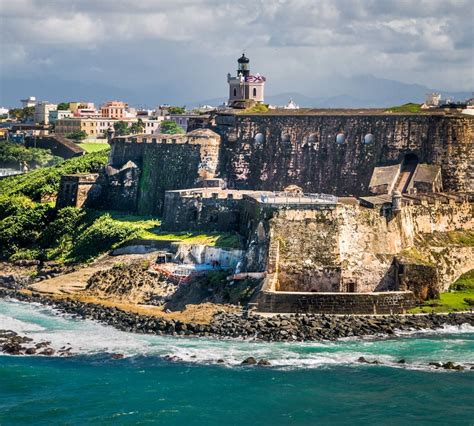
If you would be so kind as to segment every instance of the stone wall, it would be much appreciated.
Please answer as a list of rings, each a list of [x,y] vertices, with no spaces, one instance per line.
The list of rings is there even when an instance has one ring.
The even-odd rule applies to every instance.
[[[257,301],[258,312],[289,313],[293,313],[297,312],[304,313],[331,314],[392,314],[405,313],[407,309],[412,308],[417,304],[412,292],[349,293],[316,293],[294,292],[270,292],[262,291],[259,295]]]
[[[400,163],[406,153],[415,153],[420,163],[441,165],[444,191],[474,191],[474,116],[422,114],[417,115],[381,114],[366,112],[359,114],[355,113],[331,113],[306,115],[238,114],[221,114],[216,116],[214,130],[222,136],[220,176],[226,178],[230,187],[272,190],[280,190],[287,185],[296,184],[306,192],[321,192],[339,195],[366,195],[374,166]]]
[[[182,196],[179,191],[170,191],[165,193],[165,200],[163,214],[162,229],[168,231],[198,231],[211,232],[215,231],[226,232],[234,232],[238,230],[240,214],[240,200],[229,198],[218,198],[219,192],[215,192],[215,196],[206,197],[194,196]]]
[[[183,135],[143,135],[114,138],[111,142],[111,150],[109,158],[109,166],[115,169],[120,169],[129,162],[136,164],[139,170],[139,179],[135,204],[131,210],[127,202],[126,210],[135,211],[143,215],[154,215],[162,213],[165,191],[193,187],[202,180],[215,177],[219,159],[220,136],[208,129],[198,129]],[[105,182],[105,192],[116,192],[122,189],[126,191],[125,187],[118,185],[113,186]],[[124,211],[126,206],[113,202],[110,208]]]
[[[162,213],[165,190],[189,188],[196,185],[200,161],[200,147],[197,145],[179,144],[171,145],[146,145],[142,162],[137,205],[137,212],[142,215],[159,215]]]
[[[395,256],[404,250],[415,246],[423,235],[435,232],[445,233],[456,229],[469,230],[473,228],[473,214],[472,203],[461,203],[405,206],[400,213],[394,216],[385,216],[377,209],[369,209],[354,205],[339,204],[334,210],[278,210],[270,220],[265,234],[279,243],[278,283],[276,289],[282,291],[316,291],[365,292],[395,290],[397,286],[396,272],[392,266]],[[461,259],[455,264],[459,267],[468,261],[457,249],[453,249],[450,260]],[[251,239],[257,239],[255,230]]]
[[[25,143],[26,147],[34,147],[46,149],[49,149],[53,155],[68,159],[70,158],[84,155],[87,152],[76,143],[71,140],[64,137],[60,135],[51,135],[49,136],[45,136],[27,137]]]
[[[71,206],[80,208],[89,205],[100,196],[100,186],[97,184],[98,174],[75,174],[73,175],[65,175],[61,176],[60,186],[58,191],[58,195],[56,201],[56,208],[60,209],[64,207]]]

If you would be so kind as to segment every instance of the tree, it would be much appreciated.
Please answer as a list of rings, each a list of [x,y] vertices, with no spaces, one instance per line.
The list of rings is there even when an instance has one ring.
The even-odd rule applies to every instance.
[[[168,108],[168,109],[169,114],[184,114],[186,111],[185,106],[180,107],[178,106],[172,106]]]
[[[139,134],[144,132],[145,126],[145,125],[142,119],[138,119],[138,121],[133,123],[132,124],[130,127],[130,133],[135,134]]]
[[[116,136],[119,136],[129,134],[129,127],[127,122],[121,121],[117,121],[119,122],[114,123],[114,131]]]
[[[23,108],[14,108],[9,110],[9,115],[10,117],[22,122],[25,122],[33,119],[35,107],[25,107]]]
[[[161,124],[161,133],[166,134],[181,134],[185,133],[183,129],[175,122],[170,120],[164,120]]]
[[[57,110],[69,110],[70,104],[69,102],[61,102],[63,103],[59,103],[57,107]]]
[[[76,141],[79,142],[87,138],[88,135],[87,134],[85,131],[81,130],[82,131],[76,131],[66,134],[66,138],[68,138]]]

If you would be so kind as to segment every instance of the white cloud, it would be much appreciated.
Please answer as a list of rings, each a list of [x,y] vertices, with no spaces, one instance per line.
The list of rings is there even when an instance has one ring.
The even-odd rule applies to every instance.
[[[400,79],[407,81],[412,76],[419,78],[419,69],[427,66],[425,78],[435,81],[442,78],[442,74],[432,71],[433,64],[446,71],[446,75],[459,74],[459,81],[474,84],[472,73],[474,2],[466,0],[230,0],[0,0],[0,39],[3,47],[18,46],[17,55],[2,55],[0,65],[4,68],[19,64],[39,54],[43,58],[54,54],[54,63],[60,63],[66,52],[93,49],[107,53],[111,47],[126,44],[131,50],[125,55],[139,63],[141,46],[145,43],[177,43],[177,48],[191,55],[200,52],[209,57],[237,54],[243,49],[257,51],[266,62],[266,67],[281,72],[282,65],[308,73],[317,65],[318,73],[340,71],[358,73],[368,70],[383,75],[387,70],[400,74]],[[275,49],[287,55],[286,65],[281,63],[281,56],[274,54]],[[174,61],[171,53],[167,63]]]

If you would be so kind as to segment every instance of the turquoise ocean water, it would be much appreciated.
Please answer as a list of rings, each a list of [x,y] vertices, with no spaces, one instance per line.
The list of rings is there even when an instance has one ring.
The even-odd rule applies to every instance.
[[[431,425],[474,425],[474,371],[455,372],[437,371],[427,366],[430,361],[451,361],[464,364],[474,363],[474,331],[471,327],[447,328],[435,333],[409,333],[388,339],[363,339],[324,343],[261,343],[136,335],[118,331],[91,321],[82,321],[59,315],[49,307],[12,301],[0,300],[0,328],[11,329],[39,340],[48,340],[57,350],[65,345],[72,346],[77,356],[66,358],[0,356],[0,425],[109,424],[218,425]],[[272,367],[244,367],[239,364],[247,356],[270,359]],[[355,361],[361,356],[382,361],[384,365],[365,365]],[[179,357],[182,361],[173,363],[162,358],[167,355]],[[126,358],[118,360],[111,359],[110,353],[124,353]],[[215,361],[220,358],[226,360],[226,365],[216,365]],[[397,363],[401,357],[407,361],[403,366]]]

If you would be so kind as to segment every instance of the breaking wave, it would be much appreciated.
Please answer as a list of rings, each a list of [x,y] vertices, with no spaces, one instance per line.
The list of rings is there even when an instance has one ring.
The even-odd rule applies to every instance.
[[[77,355],[102,355],[119,353],[127,357],[157,357],[180,362],[203,364],[221,364],[225,367],[234,367],[240,365],[244,359],[250,356],[269,360],[273,368],[283,369],[308,368],[330,368],[340,365],[359,367],[378,367],[357,361],[363,356],[368,362],[377,361],[384,366],[420,370],[433,370],[427,363],[451,361],[469,366],[474,364],[474,327],[466,325],[460,327],[448,326],[435,331],[429,330],[403,332],[396,336],[388,338],[354,338],[333,342],[269,343],[215,339],[144,335],[124,332],[89,320],[80,320],[68,315],[59,314],[54,308],[24,302],[0,300],[0,329],[8,329],[30,337],[36,342],[43,341],[51,342],[50,346],[57,350],[64,347],[72,347],[71,352]]]

